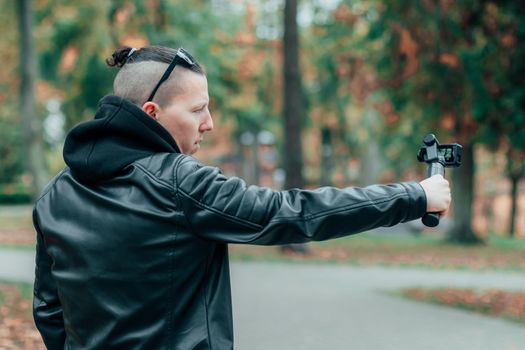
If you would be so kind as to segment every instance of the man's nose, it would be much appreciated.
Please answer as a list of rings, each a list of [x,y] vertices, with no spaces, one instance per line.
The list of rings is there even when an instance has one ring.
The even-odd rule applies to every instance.
[[[208,112],[205,118],[205,119],[201,125],[200,130],[201,132],[210,131],[213,129],[213,120],[210,112]]]

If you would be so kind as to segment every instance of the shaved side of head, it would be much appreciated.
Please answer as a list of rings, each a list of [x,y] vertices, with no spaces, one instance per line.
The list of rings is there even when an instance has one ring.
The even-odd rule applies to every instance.
[[[139,106],[142,107],[152,93],[158,83],[171,62],[174,60],[181,50],[183,55],[193,62],[190,64],[177,64],[167,80],[161,84],[154,96],[153,101],[162,107],[169,105],[174,96],[184,91],[184,86],[180,83],[182,75],[192,73],[206,75],[202,66],[187,52],[182,49],[176,49],[160,46],[149,46],[138,49],[125,46],[116,50],[110,58],[106,59],[106,63],[112,67],[119,67],[120,69],[115,78],[113,85],[113,94],[126,99]]]
[[[142,61],[144,62],[130,63],[125,65],[120,69],[115,78],[113,86],[113,93],[117,96],[127,99],[141,107],[145,103],[150,94],[168,66],[166,63],[150,61]],[[187,69],[176,66],[169,79],[161,86],[156,94],[154,99],[161,107],[165,107],[175,95],[183,91],[183,86],[177,83],[183,73],[182,71]]]

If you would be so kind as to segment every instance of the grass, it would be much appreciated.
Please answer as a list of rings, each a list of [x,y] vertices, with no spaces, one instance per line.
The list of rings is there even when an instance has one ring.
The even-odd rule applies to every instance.
[[[525,271],[525,262],[523,258],[525,249],[525,240],[494,236],[487,237],[486,244],[474,246],[463,246],[446,243],[442,236],[425,234],[418,236],[406,234],[374,233],[367,233],[324,242],[309,243],[310,253],[307,257],[296,254],[282,254],[276,247],[262,247],[233,245],[230,250],[232,260],[253,260],[295,262],[330,263],[338,263],[360,265],[404,266],[436,268],[471,269],[480,270],[502,270]]]
[[[25,251],[31,251],[31,252],[36,250],[36,245],[34,244],[4,244],[0,243],[0,251],[3,250]]]
[[[500,235],[495,235],[493,234],[488,237],[488,245],[503,250],[525,250],[525,239],[504,237]]]
[[[16,282],[4,280],[0,280],[0,284],[5,285],[10,285],[16,287],[19,291],[21,295],[24,300],[32,300],[33,294],[33,285],[32,283],[24,282]],[[0,295],[0,302],[2,302],[2,298]]]
[[[0,227],[4,230],[20,230],[31,229],[33,228],[32,223],[31,212],[24,214],[26,215],[16,214],[5,214],[0,212]]]
[[[448,247],[458,247],[457,245],[446,242],[444,238],[441,234],[427,234],[415,235],[403,233],[388,233],[382,234],[371,232],[329,241],[314,243],[321,247],[349,247],[353,248],[360,247],[364,248],[373,246],[375,247],[385,245],[392,247],[400,246],[398,247],[414,248],[423,246]],[[459,246],[462,249],[470,249],[474,250],[479,249],[483,250],[487,248],[492,248],[506,250],[514,250],[525,249],[525,239],[514,238],[514,239],[499,235],[491,234],[486,239],[486,245],[475,245]]]
[[[28,205],[20,206],[0,206],[0,247],[7,249],[33,250],[35,243],[35,234],[32,222],[32,207]]]

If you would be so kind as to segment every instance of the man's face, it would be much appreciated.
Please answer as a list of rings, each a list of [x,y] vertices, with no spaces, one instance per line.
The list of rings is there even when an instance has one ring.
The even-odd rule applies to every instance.
[[[159,108],[156,118],[161,125],[169,132],[176,141],[181,153],[191,155],[200,149],[200,143],[203,139],[204,132],[213,130],[213,123],[210,112],[208,108],[209,104],[208,86],[206,76],[186,70],[184,73],[178,75],[179,85],[183,87],[173,98],[169,104],[162,108]]]

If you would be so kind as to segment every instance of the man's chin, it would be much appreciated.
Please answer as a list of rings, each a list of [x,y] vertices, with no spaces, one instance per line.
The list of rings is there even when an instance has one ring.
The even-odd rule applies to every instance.
[[[196,153],[200,148],[200,144],[199,143],[195,143],[197,144],[194,144],[192,151],[191,149],[190,155],[192,155]]]

